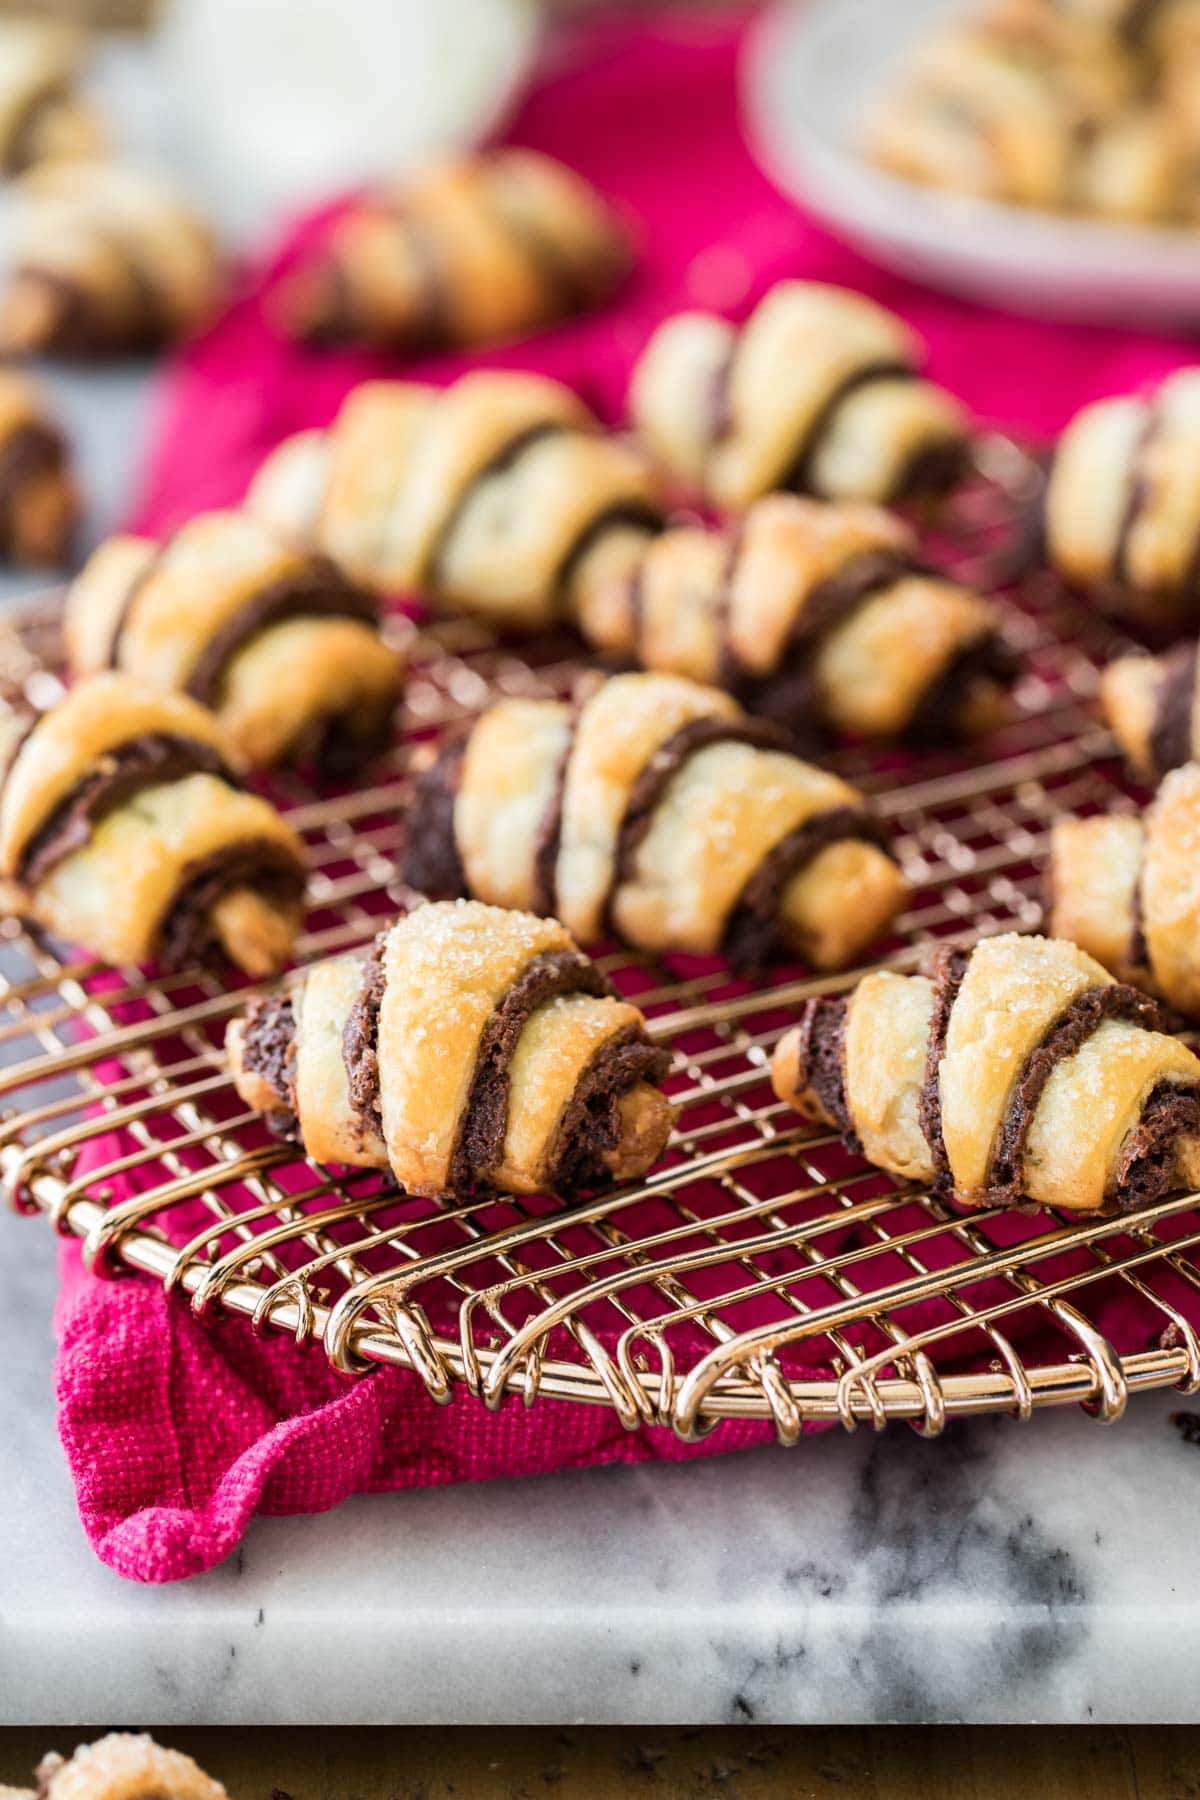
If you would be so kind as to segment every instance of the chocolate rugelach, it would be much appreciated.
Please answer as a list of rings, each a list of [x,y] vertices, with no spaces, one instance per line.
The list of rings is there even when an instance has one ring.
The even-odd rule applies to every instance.
[[[383,933],[369,952],[311,966],[287,990],[255,1000],[230,1029],[227,1048],[240,1094],[278,1130],[299,1137],[313,1159],[386,1168],[410,1191],[449,1196],[481,1188],[565,1192],[642,1174],[664,1145],[673,1113],[659,1090],[671,1058],[650,1042],[638,1010],[617,998],[606,979],[555,922],[463,901],[422,907]]]
[[[1102,400],[1082,409],[1063,432],[1054,454],[1045,497],[1045,548],[1051,567],[1091,601],[1160,643],[1200,624],[1200,500],[1197,496],[1194,469],[1200,437],[1200,371],[1184,368],[1161,382],[1156,390]]]
[[[196,702],[110,673],[84,679],[44,715],[10,716],[4,723],[5,748],[0,756],[0,877],[8,910],[113,964],[151,961],[172,969],[221,952],[249,974],[272,975],[286,960],[301,919],[307,863],[302,842],[267,801],[243,788],[229,744],[214,717]]]
[[[811,999],[798,1026],[779,1042],[772,1065],[775,1091],[812,1121],[831,1125],[875,1164],[973,1207],[1036,1203],[1082,1212],[1135,1209],[1200,1179],[1200,1059],[1164,1029],[1166,1019],[1155,999],[1111,978],[1090,956],[1060,940],[1010,935],[982,941],[971,950],[945,949],[915,978],[880,971],[846,996]]]
[[[583,635],[596,647],[639,667],[706,679],[732,692],[748,710],[784,725],[797,746],[833,734],[923,741],[974,737],[998,723],[1017,668],[992,605],[923,564],[913,531],[893,516],[864,503],[834,504],[775,494],[754,504],[735,528],[709,532],[694,523],[637,531],[626,521],[616,523],[575,561],[568,606]]]
[[[411,887],[440,898],[467,893],[495,904],[532,906],[562,918],[582,942],[619,934],[639,948],[721,951],[742,968],[755,968],[782,952],[797,952],[826,967],[847,961],[888,924],[906,891],[881,827],[854,789],[794,757],[778,727],[745,716],[727,696],[676,677],[632,673],[599,685],[576,707],[554,702],[501,702],[438,754],[414,785],[404,874]]]
[[[815,282],[783,281],[770,290],[740,327],[709,313],[684,312],[669,319],[655,331],[634,370],[630,405],[638,429],[675,480],[723,512],[740,513],[769,492],[796,492],[830,500],[887,503],[939,494],[965,467],[968,429],[961,407],[944,391],[920,378],[921,343],[901,320],[861,294]]]
[[[577,570],[592,563],[599,544],[654,531],[662,518],[659,479],[644,452],[626,438],[607,434],[576,393],[550,378],[509,370],[472,370],[444,388],[411,382],[372,381],[353,389],[327,430],[295,433],[268,455],[247,491],[246,508],[292,541],[321,547],[357,580],[380,592],[419,594],[433,606],[481,618],[494,630],[541,631],[569,621]]]
[[[1167,773],[1150,805],[1137,813],[1120,812],[1056,820],[1051,828],[1045,899],[1050,930],[1078,944],[1119,980],[1148,989],[1184,1017],[1200,1017],[1200,893],[1196,881],[1197,847],[1200,843],[1200,764],[1190,762]]]
[[[73,669],[85,673],[108,667],[174,685],[215,711],[247,762],[253,765],[304,764],[332,777],[354,772],[388,743],[403,672],[402,658],[381,636],[379,600],[319,552],[298,548],[250,514],[229,511],[199,515],[161,544],[124,535],[109,539],[95,552],[68,592],[65,635]]]
[[[627,271],[630,258],[626,235],[595,190],[570,169],[530,150],[507,148],[479,153],[435,170],[395,191],[373,191],[341,218],[318,253],[282,282],[272,298],[272,315],[287,334],[315,344],[346,342],[429,349],[499,341],[538,329],[600,303]],[[469,270],[462,262],[464,232],[470,249]]]
[[[1159,657],[1137,652],[1116,657],[1102,671],[1100,687],[1101,710],[1135,774],[1150,783],[1157,783],[1166,773],[1193,760],[1200,745],[1200,722],[1197,718],[1197,644],[1190,642],[1178,644]]]
[[[22,564],[60,567],[69,557],[80,511],[80,500],[72,474],[68,447],[62,432],[51,418],[40,389],[17,373],[0,370],[0,557]]]

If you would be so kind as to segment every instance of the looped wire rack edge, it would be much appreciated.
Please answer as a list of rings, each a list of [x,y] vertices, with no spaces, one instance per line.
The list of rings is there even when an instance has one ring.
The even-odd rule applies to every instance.
[[[412,1368],[439,1402],[464,1385],[489,1406],[560,1398],[609,1405],[628,1428],[658,1423],[693,1441],[725,1419],[767,1419],[787,1444],[812,1420],[881,1426],[897,1418],[932,1436],[954,1415],[1076,1402],[1111,1420],[1141,1388],[1200,1386],[1198,1196],[1177,1195],[1133,1215],[1085,1221],[988,1211],[966,1215],[872,1170],[774,1101],[766,1075],[771,1047],[806,995],[847,987],[863,970],[817,979],[783,968],[752,987],[712,959],[651,960],[613,949],[600,960],[676,1054],[669,1086],[681,1116],[668,1158],[646,1181],[575,1205],[484,1196],[452,1209],[402,1195],[372,1172],[319,1170],[269,1135],[234,1095],[219,1054],[224,1023],[246,997],[210,970],[163,977],[72,960],[9,918],[0,929],[0,1174],[15,1205],[48,1215],[102,1275],[143,1270],[203,1317],[234,1316],[316,1347],[347,1377],[384,1365]],[[1008,588],[1007,623],[1024,665],[1014,722],[972,755],[843,752],[832,763],[873,794],[895,831],[914,897],[881,961],[911,968],[935,938],[1039,927],[1041,860],[1054,816],[1133,804],[1092,710],[1097,669],[1119,640],[1041,574]],[[364,789],[321,799],[292,776],[272,786],[311,846],[314,875],[302,960],[370,939],[382,919],[411,900],[395,874],[413,751],[499,693],[565,693],[582,665],[577,644],[539,644],[536,659],[459,620],[419,629],[399,620],[412,660],[402,744]],[[996,438],[979,446],[979,471],[929,545],[942,565],[973,578],[1010,546],[1036,475],[1018,447]],[[56,688],[56,605],[51,598],[26,607],[0,639],[0,691],[46,700]],[[1136,1324],[1118,1346],[1105,1327],[1117,1315]]]

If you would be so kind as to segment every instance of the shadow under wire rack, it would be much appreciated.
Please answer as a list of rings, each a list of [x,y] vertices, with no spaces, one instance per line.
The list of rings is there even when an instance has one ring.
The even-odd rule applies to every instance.
[[[905,1421],[933,1436],[952,1415],[1077,1402],[1111,1420],[1139,1388],[1200,1386],[1200,1200],[1183,1194],[1123,1217],[1085,1220],[988,1210],[967,1215],[869,1168],[774,1100],[767,1075],[771,1047],[807,995],[849,986],[864,970],[813,979],[793,966],[751,985],[714,959],[649,959],[615,948],[598,959],[675,1056],[668,1088],[681,1112],[668,1154],[646,1181],[575,1204],[488,1196],[452,1208],[403,1194],[374,1172],[321,1169],[269,1134],[236,1097],[220,1055],[224,1025],[249,992],[202,968],[164,977],[69,959],[10,917],[0,931],[0,1176],[12,1201],[78,1238],[97,1273],[143,1270],[201,1317],[223,1311],[322,1350],[346,1376],[387,1364],[413,1369],[436,1401],[464,1384],[488,1406],[569,1399],[611,1406],[627,1428],[659,1423],[692,1441],[726,1418],[770,1420],[783,1443],[796,1442],[806,1421]],[[1011,724],[972,753],[841,752],[833,764],[872,795],[890,823],[914,892],[881,961],[910,968],[937,938],[1039,927],[1043,851],[1055,816],[1133,804],[1092,707],[1097,671],[1119,639],[1040,573],[1004,589],[1006,625],[1023,665]],[[564,694],[581,670],[580,646],[567,638],[528,654],[461,620],[417,628],[400,621],[412,659],[401,741],[367,788],[322,798],[290,776],[271,786],[310,846],[313,872],[301,960],[366,941],[410,896],[397,877],[413,751],[499,694]],[[1037,471],[1014,444],[982,439],[977,471],[928,545],[942,565],[972,580],[1012,546]],[[44,703],[58,688],[57,605],[53,597],[27,606],[0,644],[0,692]]]

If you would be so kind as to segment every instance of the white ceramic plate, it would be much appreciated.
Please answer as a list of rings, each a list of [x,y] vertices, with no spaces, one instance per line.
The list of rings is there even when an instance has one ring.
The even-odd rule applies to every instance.
[[[922,187],[878,169],[858,152],[858,141],[872,105],[896,74],[898,62],[919,36],[962,9],[961,0],[777,0],[757,24],[746,46],[741,74],[743,122],[753,150],[772,180],[885,267],[1015,311],[1127,324],[1153,324],[1200,331],[1200,231],[1119,224],[1044,214]]]

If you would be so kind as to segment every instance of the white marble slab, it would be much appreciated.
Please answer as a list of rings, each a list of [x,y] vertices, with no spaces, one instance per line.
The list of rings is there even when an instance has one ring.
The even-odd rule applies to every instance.
[[[1193,1720],[1200,1717],[1200,1594],[1193,1547],[1200,1500],[1200,1449],[1187,1446],[1168,1422],[1172,1397],[1143,1397],[1120,1425],[1105,1429],[1078,1413],[1047,1415],[1022,1428],[1005,1420],[976,1421],[930,1444],[897,1427],[882,1437],[829,1435],[792,1451],[766,1450],[689,1467],[607,1471],[361,1499],[323,1517],[256,1521],[238,1554],[208,1577],[157,1590],[125,1583],[95,1561],[83,1538],[53,1420],[50,1329],[55,1246],[43,1222],[0,1218],[0,1370],[0,1723],[760,1722]]]

